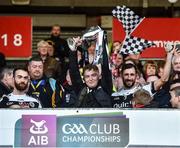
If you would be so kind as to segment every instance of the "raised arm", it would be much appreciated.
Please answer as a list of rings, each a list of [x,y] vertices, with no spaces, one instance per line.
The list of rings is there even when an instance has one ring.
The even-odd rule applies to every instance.
[[[73,38],[74,41],[73,42],[75,43],[71,44],[73,46],[69,46],[70,50],[69,59],[70,60],[69,63],[69,70],[72,83],[73,86],[77,94],[78,94],[81,89],[83,85],[83,83],[79,70],[77,56],[77,47],[80,43],[80,37],[76,37],[78,38]]]
[[[176,51],[175,47],[174,46],[173,50],[169,51],[167,51],[166,62],[164,68],[164,72],[161,78],[160,78],[154,82],[154,88],[155,90],[159,90],[165,82],[167,82],[169,78],[171,70],[171,63],[173,56]]]
[[[104,44],[103,45],[103,60],[102,69],[102,73],[101,84],[104,90],[110,95],[111,95],[112,91],[112,77],[111,72],[109,68],[109,62],[107,53],[106,49],[106,45]],[[104,41],[105,42],[103,43],[107,42],[105,38]]]

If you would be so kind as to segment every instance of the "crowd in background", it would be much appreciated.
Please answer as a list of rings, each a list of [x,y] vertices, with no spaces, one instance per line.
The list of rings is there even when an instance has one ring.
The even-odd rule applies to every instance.
[[[156,61],[152,60],[140,61],[140,54],[132,55],[133,54],[125,55],[120,54],[120,51],[122,43],[119,41],[114,41],[110,50],[107,53],[107,50],[103,49],[102,54],[102,63],[97,65],[93,63],[95,55],[96,42],[92,41],[88,44],[87,53],[83,52],[82,44],[83,40],[79,37],[73,38],[74,42],[74,46],[69,48],[67,41],[61,38],[61,27],[58,25],[53,25],[50,38],[38,42],[37,47],[38,55],[30,59],[27,63],[25,67],[9,68],[6,63],[5,56],[0,54],[1,65],[0,76],[0,108],[74,108],[78,107],[87,108],[180,108],[180,56],[179,51],[175,46],[170,49],[165,49],[167,54],[164,60]]]

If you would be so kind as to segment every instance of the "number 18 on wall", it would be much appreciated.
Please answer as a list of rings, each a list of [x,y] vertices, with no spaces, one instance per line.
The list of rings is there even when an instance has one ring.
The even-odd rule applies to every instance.
[[[1,25],[0,32],[0,52],[4,53],[7,59],[29,59],[32,55],[32,18],[28,16],[0,16],[0,27]]]
[[[12,42],[14,46],[21,46],[23,44],[22,39],[22,35],[20,34],[14,34],[13,37],[13,41]],[[10,40],[10,36],[7,34],[3,34],[2,36],[1,34],[2,45],[4,46],[8,46],[8,43],[9,45],[11,41]]]

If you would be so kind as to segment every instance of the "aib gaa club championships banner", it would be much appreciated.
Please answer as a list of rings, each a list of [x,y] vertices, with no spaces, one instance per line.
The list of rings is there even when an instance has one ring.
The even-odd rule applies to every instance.
[[[41,147],[46,148],[56,148],[67,147],[71,148],[76,147],[92,147],[90,148],[99,147],[107,148],[132,147],[142,147],[148,146],[155,147],[160,146],[179,147],[180,145],[180,125],[180,110],[132,110],[100,109],[77,109],[67,109],[51,110],[47,109],[39,110],[23,110],[1,109],[0,112],[0,148],[11,147],[17,148],[22,147],[26,148],[31,147],[37,148]]]

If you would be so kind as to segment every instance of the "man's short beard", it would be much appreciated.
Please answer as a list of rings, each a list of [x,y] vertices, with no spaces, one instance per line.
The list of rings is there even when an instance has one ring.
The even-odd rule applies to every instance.
[[[25,91],[27,89],[28,85],[29,84],[25,84],[22,88],[22,86],[20,86],[21,82],[20,84],[16,83],[16,80],[15,83],[15,88],[19,91]]]
[[[123,78],[123,85],[127,88],[132,88],[134,86],[135,82],[135,80],[130,87],[128,84],[127,86],[125,80]]]

